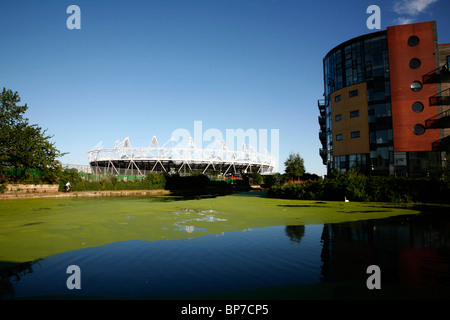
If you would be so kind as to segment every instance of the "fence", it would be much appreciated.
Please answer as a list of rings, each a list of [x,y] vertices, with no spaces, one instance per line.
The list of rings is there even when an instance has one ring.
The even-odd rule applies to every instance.
[[[63,169],[73,169],[77,170],[82,179],[88,181],[99,181],[113,177],[116,177],[118,181],[142,181],[146,174],[151,172],[158,173],[164,173],[164,171],[157,172],[149,170],[143,170],[139,171],[143,174],[137,174],[137,170],[120,168],[117,168],[117,170],[108,170],[105,168],[95,168],[98,170],[94,170],[88,165],[62,164]],[[236,180],[240,180],[240,177],[237,177],[231,174],[224,176],[217,174],[207,174],[211,181],[224,181],[233,184]],[[193,174],[193,171],[189,170],[182,170],[176,173],[182,176],[189,176]]]

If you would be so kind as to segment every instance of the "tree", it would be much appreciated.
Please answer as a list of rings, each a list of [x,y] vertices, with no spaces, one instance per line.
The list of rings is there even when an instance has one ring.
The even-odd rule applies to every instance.
[[[28,119],[23,116],[28,108],[26,104],[22,106],[16,105],[21,101],[18,93],[3,88],[0,98],[1,105],[0,108],[0,171],[10,170],[14,170],[16,174],[15,180],[22,180],[26,174],[26,170],[34,169],[40,171],[42,175],[41,179],[51,182],[55,181],[58,176],[54,173],[61,171],[60,163],[56,159],[64,154],[60,152],[50,140],[53,136],[48,136],[44,130],[36,124],[30,125]]]
[[[255,170],[251,173],[251,177],[254,185],[258,185],[262,184],[263,180],[263,178],[261,174],[256,170]]]
[[[285,167],[285,174],[292,182],[294,179],[297,180],[304,175],[305,170],[303,158],[301,158],[299,154],[295,154],[291,153],[288,158],[284,163]]]
[[[282,179],[282,177],[280,173],[275,173],[273,174],[264,176],[264,180],[263,178],[264,183],[264,187],[269,188],[273,186],[281,183]]]

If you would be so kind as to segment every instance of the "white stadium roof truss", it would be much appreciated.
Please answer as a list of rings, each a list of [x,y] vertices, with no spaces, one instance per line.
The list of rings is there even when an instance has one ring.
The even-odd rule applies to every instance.
[[[276,158],[266,152],[265,154],[259,153],[252,147],[247,148],[244,143],[241,151],[237,151],[229,150],[226,146],[225,141],[215,140],[204,149],[200,149],[196,147],[191,137],[186,145],[182,145],[172,137],[164,144],[160,146],[155,136],[153,137],[148,147],[140,148],[132,147],[129,138],[126,138],[122,141],[116,141],[114,149],[104,149],[101,142],[88,152],[88,159],[94,173],[101,173],[120,174],[120,170],[132,170],[139,175],[144,175],[149,172],[165,172],[169,173],[182,172],[182,169],[199,170],[205,173],[209,170],[221,170],[224,175],[228,173],[248,172],[255,166],[260,174],[271,174],[276,164]]]

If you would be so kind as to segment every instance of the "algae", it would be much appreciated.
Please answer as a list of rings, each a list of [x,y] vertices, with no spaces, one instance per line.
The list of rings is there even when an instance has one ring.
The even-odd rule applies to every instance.
[[[88,198],[56,198],[24,199],[0,201],[0,262],[5,263],[13,262],[18,263],[36,260],[58,253],[90,247],[99,246],[118,241],[135,240],[153,241],[160,240],[173,240],[234,231],[272,226],[320,224],[383,218],[391,216],[420,213],[411,205],[397,205],[378,203],[372,203],[292,200],[268,198],[264,192],[247,192],[223,196],[189,199],[172,198],[168,196]]]

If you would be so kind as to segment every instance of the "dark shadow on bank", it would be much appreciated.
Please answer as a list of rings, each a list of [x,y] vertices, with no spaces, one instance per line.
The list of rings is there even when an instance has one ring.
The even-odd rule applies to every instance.
[[[236,180],[232,183],[224,181],[213,181],[204,175],[183,176],[173,175],[166,177],[166,182],[165,189],[171,191],[171,195],[177,197],[181,197],[185,199],[201,199],[220,196],[249,191],[251,190],[248,180]]]

